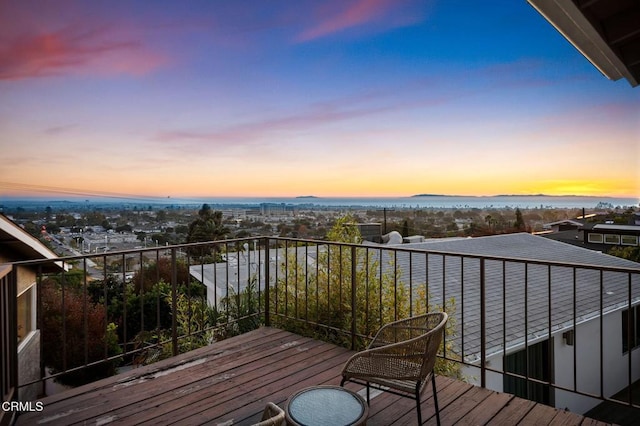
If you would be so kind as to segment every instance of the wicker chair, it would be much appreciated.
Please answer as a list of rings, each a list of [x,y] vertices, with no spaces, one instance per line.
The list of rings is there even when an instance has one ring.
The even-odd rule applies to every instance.
[[[420,396],[430,378],[431,378],[437,422],[440,426],[440,419],[436,391],[435,376],[433,372],[437,352],[440,345],[448,317],[445,312],[427,314],[390,323],[383,326],[377,333],[367,349],[352,356],[343,367],[341,386],[350,381],[367,386],[367,403],[369,403],[369,391],[370,387],[410,398],[416,400],[418,419],[419,424],[422,424]]]
[[[280,426],[284,424],[285,418],[285,411],[275,404],[271,402],[268,402],[265,408],[260,422],[252,426]]]

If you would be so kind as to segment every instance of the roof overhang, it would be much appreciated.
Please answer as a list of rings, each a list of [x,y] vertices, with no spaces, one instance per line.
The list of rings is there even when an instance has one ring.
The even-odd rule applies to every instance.
[[[13,255],[14,261],[23,261],[45,259],[57,259],[58,257],[55,253],[20,227],[4,216],[0,214],[0,244],[8,249]],[[48,271],[55,270],[56,272],[65,269],[59,261],[48,265],[44,268]]]
[[[640,79],[640,2],[633,0],[527,0],[537,11],[559,31],[562,35],[606,77],[612,80],[618,80],[623,77],[634,87],[638,86]]]

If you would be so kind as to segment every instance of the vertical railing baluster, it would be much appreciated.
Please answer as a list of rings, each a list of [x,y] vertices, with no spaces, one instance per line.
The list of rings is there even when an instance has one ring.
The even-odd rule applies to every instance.
[[[577,273],[577,269],[575,266],[572,268],[573,272],[573,283],[572,281],[573,299],[572,304],[573,314],[572,323],[574,336],[573,355],[573,379],[574,391],[578,390],[577,389],[577,340],[578,342],[577,333]]]
[[[507,351],[507,314],[506,316],[507,308],[507,304],[506,302],[507,298],[506,275],[506,261],[503,259],[501,263],[502,267],[502,292],[503,296],[502,305],[502,325],[503,337],[502,335],[503,343],[503,352],[502,350],[503,357],[502,361],[503,365],[503,377],[509,377],[504,375],[506,369],[505,367],[506,363]],[[481,259],[481,262],[484,263],[486,259]]]
[[[365,325],[364,330],[365,328],[365,334],[368,335],[370,331],[370,318],[369,313],[370,307],[370,303],[369,299],[370,295],[370,288],[369,265],[369,260],[370,254],[369,249],[367,246],[365,249]]]
[[[67,314],[66,310],[65,291],[66,278],[65,269],[65,264],[63,260],[62,265],[61,293],[62,299],[61,303],[62,309],[62,339],[63,365],[63,371],[67,371],[67,354],[66,323]],[[106,270],[106,260],[105,262],[105,272]]]
[[[179,352],[177,330],[177,261],[177,256],[176,249],[174,246],[171,250],[171,289],[172,311],[172,323],[171,327],[172,345],[172,352],[173,356],[177,356]]]
[[[44,325],[43,322],[43,299],[42,301],[43,294],[42,273],[43,275],[42,267],[42,263],[39,263],[37,267],[36,294],[37,294],[36,301],[36,325],[38,330],[42,330]],[[39,346],[39,363],[40,379],[44,384],[44,379],[46,375],[46,367],[44,363],[44,349],[42,343]],[[105,303],[105,312],[106,310],[106,301]],[[106,320],[106,314],[105,316],[105,322]]]
[[[285,240],[284,255],[284,272],[285,276],[284,279],[285,301],[285,316],[288,317],[289,305],[288,294],[289,296],[289,280],[288,249],[288,240]]]
[[[425,308],[425,312],[429,313],[430,309],[430,299],[429,278],[429,254],[427,251],[425,254]]]
[[[298,275],[300,264],[298,256],[299,251],[297,242],[295,242],[294,249],[294,260],[295,262],[293,267],[294,269],[294,310],[294,314],[296,319],[300,318],[298,298],[299,292],[298,288],[299,274]]]
[[[530,375],[529,370],[529,347],[528,343],[529,341],[528,314],[528,269],[529,263],[525,261],[524,265],[525,269],[524,270],[524,336],[525,376],[526,390],[525,394],[527,399],[530,399],[530,384],[529,379]]]
[[[330,297],[331,291],[331,275],[332,273],[330,265],[331,265],[331,250],[333,246],[332,244],[328,244],[327,247],[327,266],[326,264],[327,272],[327,308],[329,312],[328,312],[330,315],[331,309]]]
[[[486,388],[487,385],[486,380],[486,278],[485,259],[481,257],[480,262],[480,347],[481,355],[480,353],[481,375],[481,387]]]
[[[397,256],[398,250],[393,250],[394,257],[393,258],[393,273],[394,295],[394,321],[399,320],[398,297],[397,298],[398,291],[397,286],[398,288],[398,279]]]
[[[413,317],[413,267],[412,263],[413,257],[413,252],[408,252],[409,258],[409,317]]]
[[[217,259],[222,256],[218,252],[218,245],[214,245],[213,250],[213,300],[214,308],[218,311],[220,307],[218,304],[218,300],[217,273],[218,268],[217,263]],[[202,266],[203,275],[204,277],[204,259],[200,256],[200,262]]]
[[[446,302],[446,255],[443,254],[442,257],[442,309],[445,313],[447,311]],[[443,355],[446,360],[447,357],[447,340],[448,336],[445,328],[445,331],[443,335]],[[462,294],[461,296],[462,300],[464,297]]]
[[[603,272],[604,271],[600,270],[600,285],[599,298],[600,302],[599,313],[600,337],[599,347],[600,357],[599,365],[600,377],[600,398],[604,398],[604,339],[603,316],[604,308],[603,303],[604,293]],[[631,346],[629,349],[629,356],[631,353]]]
[[[241,275],[240,262],[240,250],[241,248],[238,242],[234,243],[236,251],[236,304],[237,316],[234,321],[239,321],[239,319],[242,315],[241,308],[241,293],[240,284],[241,278],[240,280]],[[227,259],[229,256],[229,247],[227,242],[226,248],[227,254]]]
[[[122,256],[122,287],[123,309],[123,342],[124,340],[123,351],[126,356],[128,349],[128,336],[127,306],[127,293],[126,289],[127,285],[126,280],[125,264],[126,262],[124,253]]]
[[[628,354],[627,358],[628,364],[628,378],[627,383],[628,401],[629,405],[633,405],[633,399],[632,395],[633,391],[632,372],[632,350],[639,342],[635,341],[635,337],[639,335],[640,331],[636,329],[635,332],[635,336],[631,336],[631,327],[629,323],[627,328],[628,336]],[[638,325],[639,321],[635,316],[639,314],[637,308],[632,309],[631,303],[632,299],[631,274],[630,272],[628,275],[628,317],[627,315],[628,320],[634,319],[634,324]],[[634,340],[632,343],[632,337]]]
[[[461,351],[460,356],[461,359],[464,359],[464,352],[465,332],[464,334],[465,326],[465,315],[464,304],[465,298],[461,296],[460,305],[460,315],[461,319],[460,323],[460,335],[461,339],[460,350]],[[464,296],[464,286],[465,285],[464,278],[464,265],[465,257],[461,255],[460,260],[460,294]],[[482,299],[482,296],[479,298]],[[482,303],[482,300],[479,301]],[[482,306],[481,311],[482,313]],[[481,285],[482,288],[482,282]],[[482,317],[481,320],[482,323]]]
[[[378,293],[379,297],[378,306],[379,326],[383,326],[383,295],[382,297],[383,289],[383,250],[381,247],[379,250],[379,268]]]
[[[103,255],[103,293],[104,299],[105,311],[108,312],[109,300],[108,294],[107,279],[106,256]],[[104,339],[104,358],[108,358],[108,339]],[[105,314],[104,325],[104,330],[105,336],[108,332],[108,319]],[[119,335],[117,338],[118,343],[120,343]]]
[[[339,291],[338,308],[340,311],[343,305],[343,275],[344,271],[343,264],[343,247],[345,247],[341,244],[338,246],[339,250],[339,278],[338,282],[339,286]]]
[[[320,273],[320,254],[321,246],[316,242],[316,261],[315,284],[315,313],[316,315],[314,319],[317,322],[319,318],[319,299]]]
[[[89,362],[88,347],[89,346],[88,341],[88,315],[87,302],[88,304],[87,295],[87,272],[86,257],[83,262],[83,320],[84,342],[84,363],[85,367]],[[105,313],[105,321],[106,319],[106,311]]]
[[[274,244],[275,248],[274,253],[275,253],[274,257],[275,257],[274,265],[275,269],[274,278],[274,308],[275,306],[274,312],[275,316],[279,314],[279,299],[278,295],[279,285],[278,287],[279,279],[279,266],[278,261],[279,243],[277,239]],[[270,247],[270,244],[268,244],[268,251]],[[266,262],[270,262],[270,255],[268,261]]]
[[[263,239],[265,247],[264,266],[264,273],[265,291],[264,295],[265,303],[264,312],[265,322],[265,326],[269,327],[271,325],[270,316],[270,259],[269,252],[270,242],[268,236]]]
[[[139,288],[140,310],[140,328],[139,332],[141,336],[144,336],[145,326],[144,316],[145,294],[144,271],[142,265],[142,252],[140,252],[140,256],[139,263],[140,261],[139,273],[140,277],[139,282],[140,287]],[[132,267],[134,264],[134,255],[131,255]],[[135,288],[135,283],[132,278],[132,284]],[[156,265],[156,269],[159,269],[157,263]],[[141,347],[145,346],[142,343]]]
[[[156,329],[157,343],[160,344],[161,338],[160,339],[161,321],[161,297],[160,299],[161,292],[156,290]],[[160,283],[160,277],[159,258],[159,253],[156,252],[156,283]],[[141,250],[140,255],[140,267],[141,275],[144,275],[144,260],[143,253]],[[187,249],[187,258],[189,258],[189,253]]]
[[[552,327],[552,302],[551,269],[551,265],[547,265],[548,287],[548,297],[547,301],[548,305],[548,321],[547,325],[548,329],[548,337],[547,354],[549,362],[548,361],[547,375],[550,389],[553,381],[553,362],[550,361],[554,359],[553,356]]]
[[[305,258],[304,262],[305,268],[305,321],[308,322],[309,320],[308,316],[309,312],[308,305],[309,302],[308,297],[308,288],[309,284],[308,277],[309,273],[308,272],[309,257],[308,252],[308,243],[305,243]]]
[[[354,244],[351,248],[351,317],[351,350],[356,350],[356,319],[357,315],[356,302],[357,281],[356,276],[357,269],[356,260],[356,247]]]

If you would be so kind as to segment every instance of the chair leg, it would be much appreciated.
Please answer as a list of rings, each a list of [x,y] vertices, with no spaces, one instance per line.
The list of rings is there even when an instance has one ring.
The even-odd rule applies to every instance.
[[[367,405],[370,406],[370,388],[369,383],[368,381],[366,387]]]
[[[437,423],[438,426],[440,426],[440,419],[438,403],[437,396],[436,387],[435,374],[432,373],[432,385],[434,402],[436,415]]]
[[[416,404],[418,420],[418,425],[422,425],[421,405],[420,396],[420,391],[421,385],[419,381],[417,384],[416,382],[415,395]]]

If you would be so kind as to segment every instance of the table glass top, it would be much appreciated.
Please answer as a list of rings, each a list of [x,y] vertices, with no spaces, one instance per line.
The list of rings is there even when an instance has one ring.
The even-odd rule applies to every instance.
[[[344,425],[349,425],[359,420],[363,414],[365,408],[360,400],[353,394],[341,388],[312,388],[299,393],[290,401],[288,406],[289,414],[296,422],[306,425],[329,425],[333,426]]]

